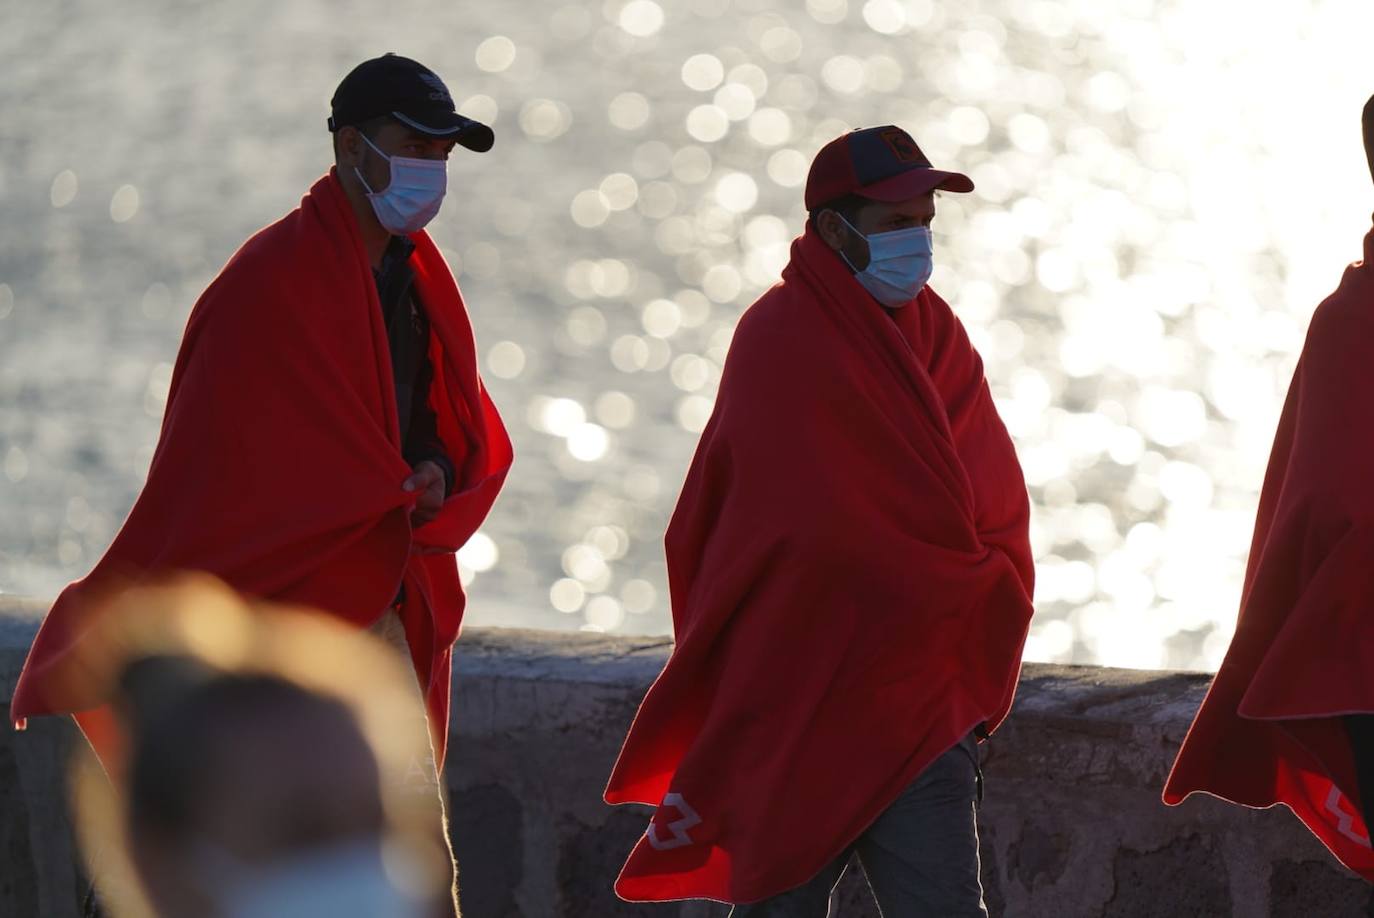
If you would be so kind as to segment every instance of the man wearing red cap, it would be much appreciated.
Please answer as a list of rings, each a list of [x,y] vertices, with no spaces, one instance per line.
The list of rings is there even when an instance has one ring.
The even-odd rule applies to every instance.
[[[40,629],[14,693],[12,713],[16,717],[71,712],[111,772],[122,770],[120,731],[80,661],[89,658],[104,595],[128,583],[181,570],[207,571],[248,595],[322,609],[360,627],[372,627],[399,646],[413,662],[430,723],[436,761],[418,766],[423,792],[433,794],[445,751],[452,651],[465,606],[454,555],[486,517],[513,459],[510,439],[480,379],[469,317],[451,271],[423,227],[437,214],[446,190],[446,159],[456,143],[479,153],[493,146],[492,130],[459,114],[441,79],[416,61],[390,54],[359,64],[340,84],[331,103],[335,167],[315,183],[298,208],[245,243],[201,297],[189,320],[174,371],[161,435],[144,488],[117,538],[91,574],[63,591]]]
[[[971,192],[967,176],[935,170],[906,131],[887,125],[848,133],[820,150],[805,189],[810,218],[778,283],[744,314],[733,339],[716,402],[667,534],[666,547],[677,645],[634,722],[606,792],[608,802],[654,804],[658,809],[617,882],[617,893],[631,901],[704,897],[737,904],[740,918],[820,918],[851,853],[858,856],[885,915],[983,916],[974,805],[980,789],[975,738],[995,728],[1010,708],[1029,620],[1033,577],[1025,486],[1012,444],[993,406],[980,359],[950,307],[930,288],[934,191]]]

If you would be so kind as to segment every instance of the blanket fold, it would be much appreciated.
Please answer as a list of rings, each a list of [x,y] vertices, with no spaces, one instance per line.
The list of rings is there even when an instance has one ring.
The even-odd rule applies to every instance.
[[[1286,804],[1345,865],[1374,883],[1374,854],[1363,818],[1351,748],[1341,718],[1345,713],[1374,712],[1374,485],[1368,462],[1374,451],[1374,429],[1368,424],[1363,401],[1374,394],[1374,233],[1365,236],[1364,260],[1348,267],[1337,290],[1317,307],[1282,411],[1261,496],[1236,629],[1232,643],[1180,751],[1164,792],[1165,803],[1177,804],[1194,792],[1205,792],[1252,808]]]

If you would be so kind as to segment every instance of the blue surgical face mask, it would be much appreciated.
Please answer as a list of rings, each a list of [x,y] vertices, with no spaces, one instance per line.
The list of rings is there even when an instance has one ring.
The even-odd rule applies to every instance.
[[[355,172],[367,191],[367,195],[383,228],[395,235],[408,235],[421,229],[437,215],[446,191],[446,165],[445,161],[392,156],[388,156],[360,132],[363,139],[376,153],[388,161],[390,168],[390,181],[385,190],[375,193],[355,166]]]
[[[428,913],[421,902],[395,884],[388,873],[380,840],[368,840],[314,851],[264,867],[249,867],[219,849],[202,849],[202,859],[214,880],[210,888],[215,889],[220,913],[225,918],[423,918]]]
[[[869,264],[860,272],[841,250],[840,255],[855,273],[855,279],[876,299],[887,308],[897,308],[914,299],[929,281],[933,271],[933,243],[930,227],[915,227],[864,236],[844,216],[837,213],[849,228],[866,239],[869,249]]]

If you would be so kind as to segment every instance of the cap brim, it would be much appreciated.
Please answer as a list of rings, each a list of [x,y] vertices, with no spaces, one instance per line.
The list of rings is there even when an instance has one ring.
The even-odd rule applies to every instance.
[[[960,193],[973,192],[975,185],[965,174],[918,167],[887,179],[856,189],[854,193],[863,197],[887,203],[893,203],[911,199],[938,190]]]
[[[399,112],[392,111],[391,116],[401,123],[421,133],[440,139],[454,140],[460,145],[470,150],[481,153],[490,150],[494,144],[494,132],[490,127],[457,113],[445,113],[427,119],[423,122]]]

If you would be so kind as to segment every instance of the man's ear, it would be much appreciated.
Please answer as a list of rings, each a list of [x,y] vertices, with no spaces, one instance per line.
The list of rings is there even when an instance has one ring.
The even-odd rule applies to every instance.
[[[815,219],[817,231],[824,242],[834,251],[841,251],[846,243],[849,234],[848,229],[836,211],[827,209],[819,212]]]
[[[361,166],[363,141],[357,128],[351,125],[339,128],[336,134],[335,148],[336,152],[336,159],[339,165],[352,167]]]

